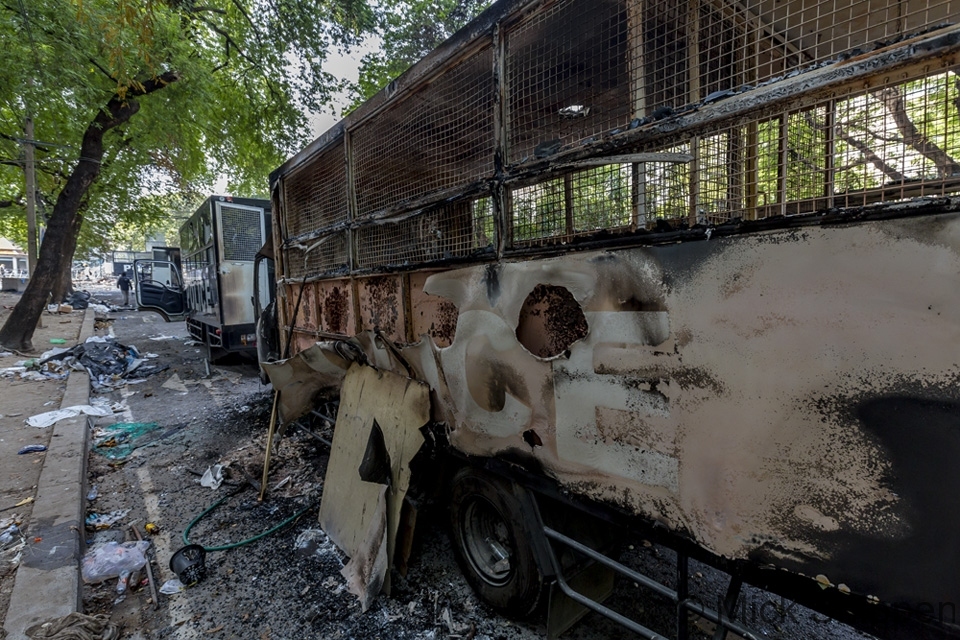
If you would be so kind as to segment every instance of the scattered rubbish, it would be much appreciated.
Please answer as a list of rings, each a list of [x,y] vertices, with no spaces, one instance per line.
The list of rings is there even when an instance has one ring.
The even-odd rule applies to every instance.
[[[168,366],[150,365],[145,366],[136,347],[119,344],[114,337],[92,336],[84,342],[50,358],[39,361],[41,365],[53,362],[61,362],[61,367],[68,369],[76,365],[89,372],[93,389],[114,388],[131,383],[133,378],[141,379],[165,370]]]
[[[0,357],[7,357],[15,355],[11,352],[5,351],[0,351]]]
[[[47,451],[47,447],[44,445],[34,444],[32,445],[28,445],[23,447],[18,451],[18,455],[22,455],[27,453],[42,452]]]
[[[0,507],[0,512],[6,511],[22,506],[32,503],[34,500],[34,496],[30,496],[25,498],[13,505],[1,508]]]
[[[186,587],[178,578],[174,578],[167,581],[160,587],[159,592],[166,595],[173,595],[182,592]]]
[[[61,420],[75,417],[82,413],[93,416],[104,417],[111,415],[113,413],[108,409],[86,405],[75,405],[68,407],[36,415],[26,419],[25,421],[27,425],[34,427],[42,428],[51,426]]]
[[[337,554],[336,547],[323,530],[319,529],[307,529],[301,532],[298,536],[295,543],[295,552],[299,555],[307,556],[314,555],[329,555],[339,560],[339,555]]]
[[[158,428],[158,424],[154,422],[144,423],[140,422],[130,423],[119,422],[114,424],[98,428],[94,438],[94,450],[101,455],[111,460],[120,460],[127,457],[137,448],[147,443],[143,442],[138,443],[136,439]]]
[[[149,602],[153,602],[153,609],[156,611],[159,607],[159,595],[156,584],[156,580],[153,574],[152,567],[149,561],[146,564],[147,582],[150,586],[152,597]],[[132,523],[129,527],[138,541],[144,541],[137,527]],[[139,581],[139,573],[137,573],[138,579]]]
[[[123,571],[119,576],[117,587],[117,594],[124,594],[126,591],[132,574],[128,571]]]
[[[202,546],[195,544],[189,544],[175,552],[171,558],[169,565],[171,570],[176,573],[181,582],[187,587],[192,586],[203,580],[206,575],[205,558],[206,551]]]
[[[129,509],[125,510],[115,510],[106,514],[91,513],[85,519],[85,524],[87,528],[95,530],[101,530],[109,528],[122,519],[129,513]]]
[[[98,493],[98,488],[95,483],[88,492],[86,499],[89,501],[93,501],[97,499],[99,494]]]
[[[64,305],[61,305],[61,308],[66,305],[70,306],[73,309],[80,310],[88,308],[91,304],[91,294],[85,291],[74,291],[65,297],[64,301]]]
[[[66,339],[60,338],[52,338],[48,341],[52,344],[59,345],[66,344]]]
[[[151,337],[149,339],[153,341],[159,341],[176,339],[176,337],[174,336],[161,335],[157,336]]]
[[[201,486],[213,489],[217,489],[223,483],[222,465],[217,464],[208,467],[201,478],[200,482]]]
[[[148,522],[144,527],[147,533],[153,535],[157,535],[160,531],[160,527],[154,523]]]
[[[23,536],[17,524],[12,524],[1,532],[0,533],[0,551],[4,551],[18,542],[23,541]]]
[[[60,618],[56,618],[28,627],[25,631],[26,636],[32,640],[73,638],[106,639],[118,638],[120,634],[119,627],[111,622],[108,614],[87,615],[76,611]]]
[[[170,376],[170,378],[161,385],[164,388],[183,393],[187,393],[188,391],[185,385],[176,373],[175,373]]]
[[[102,546],[89,551],[82,560],[81,569],[82,577],[85,583],[98,583],[110,578],[118,577],[124,572],[131,572],[144,567],[147,561],[145,554],[150,545],[150,541],[138,541],[121,543],[109,542]]]

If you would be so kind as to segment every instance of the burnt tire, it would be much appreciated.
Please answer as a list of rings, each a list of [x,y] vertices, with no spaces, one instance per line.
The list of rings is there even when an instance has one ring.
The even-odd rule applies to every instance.
[[[452,481],[450,511],[453,540],[459,563],[468,582],[483,601],[502,614],[516,618],[522,618],[532,613],[541,601],[545,580],[537,564],[531,540],[524,524],[522,506],[511,484],[500,478],[469,468],[463,468],[456,473]]]

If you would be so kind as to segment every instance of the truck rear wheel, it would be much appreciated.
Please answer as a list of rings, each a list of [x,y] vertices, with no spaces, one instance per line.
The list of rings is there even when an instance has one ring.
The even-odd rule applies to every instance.
[[[468,581],[483,601],[496,610],[511,617],[523,617],[533,612],[539,603],[544,589],[544,578],[536,562],[532,544],[524,524],[522,507],[511,484],[500,478],[469,468],[463,468],[455,474],[452,483],[450,513],[454,542],[460,564]]]

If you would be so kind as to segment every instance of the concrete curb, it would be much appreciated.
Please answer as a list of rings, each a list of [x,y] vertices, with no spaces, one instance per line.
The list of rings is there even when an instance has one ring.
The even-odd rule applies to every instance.
[[[44,457],[30,522],[29,535],[31,539],[41,538],[40,542],[28,544],[17,572],[4,627],[8,640],[27,640],[25,630],[32,625],[82,610],[79,563],[84,551],[84,491],[89,433],[88,417],[82,414],[76,418],[63,420],[55,424],[49,447]],[[72,371],[68,378],[65,392],[60,407],[89,404],[90,381],[87,372]],[[87,308],[80,330],[79,343],[84,341],[94,333],[95,312]]]

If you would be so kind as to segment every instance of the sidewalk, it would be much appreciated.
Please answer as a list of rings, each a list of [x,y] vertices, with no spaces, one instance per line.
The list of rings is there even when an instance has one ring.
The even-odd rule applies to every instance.
[[[72,371],[66,382],[32,382],[0,377],[0,413],[8,414],[0,424],[0,454],[5,471],[0,476],[1,508],[10,506],[31,495],[36,499],[33,505],[0,513],[0,518],[16,512],[24,516],[23,529],[27,537],[27,545],[16,573],[3,624],[7,640],[26,640],[25,629],[34,624],[80,610],[80,587],[79,562],[83,552],[84,483],[89,429],[86,416],[63,420],[44,430],[27,426],[22,422],[26,417],[61,407],[89,404],[89,376],[84,372]],[[44,314],[44,328],[34,335],[34,344],[38,352],[48,349],[50,337],[63,337],[68,348],[94,334],[95,313],[89,309],[81,315],[77,311],[68,318]],[[17,456],[16,452],[24,444],[47,444],[46,453]],[[0,366],[12,366],[11,357],[5,357]],[[4,582],[4,591],[10,590],[8,577]],[[6,595],[0,595],[0,613]]]

